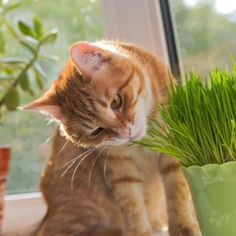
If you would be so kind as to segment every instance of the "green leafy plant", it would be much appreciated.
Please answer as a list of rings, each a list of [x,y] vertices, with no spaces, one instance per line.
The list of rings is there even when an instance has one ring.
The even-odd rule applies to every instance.
[[[34,95],[34,91],[32,88],[33,81],[41,91],[44,83],[43,78],[46,78],[46,74],[39,62],[40,58],[52,58],[41,54],[41,50],[46,44],[53,43],[57,37],[57,31],[55,28],[49,32],[45,32],[44,28],[40,19],[36,16],[30,23],[20,20],[13,26],[8,18],[8,14],[20,6],[20,2],[17,2],[0,0],[0,55],[4,55],[0,59],[0,117],[5,108],[10,111],[16,110],[17,107],[20,103],[20,90],[29,94]],[[12,37],[14,43],[18,43],[22,50],[22,56],[20,57],[5,56],[6,52],[5,52],[8,39],[6,39],[6,33]]]
[[[213,72],[209,74],[208,82],[204,82],[195,72],[191,72],[190,75],[186,76],[186,81],[184,85],[176,85],[171,92],[168,103],[165,107],[161,106],[161,114],[159,120],[152,120],[150,123],[149,135],[140,142],[140,144],[154,151],[165,153],[178,159],[184,167],[195,165],[201,166],[211,163],[215,163],[219,164],[236,160],[236,66],[234,65],[231,73],[228,71],[224,71],[217,69]]]

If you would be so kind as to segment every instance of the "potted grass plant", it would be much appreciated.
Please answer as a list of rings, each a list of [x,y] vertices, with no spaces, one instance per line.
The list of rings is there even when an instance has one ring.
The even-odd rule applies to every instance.
[[[236,113],[236,67],[234,64],[232,72],[219,70],[210,73],[207,82],[202,80],[194,71],[188,75],[184,85],[177,85],[172,88],[167,105],[161,107],[161,112],[160,119],[151,121],[148,136],[141,141],[140,144],[157,152],[162,152],[178,159],[182,165],[182,168],[189,184],[196,212],[201,230],[204,236],[236,236],[236,226],[235,222],[236,216]]]

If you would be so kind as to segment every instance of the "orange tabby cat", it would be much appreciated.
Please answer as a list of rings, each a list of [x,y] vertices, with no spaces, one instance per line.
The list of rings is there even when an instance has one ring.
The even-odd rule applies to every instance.
[[[131,141],[139,140],[146,135],[148,117],[158,117],[157,103],[163,104],[167,101],[169,77],[166,68],[149,53],[132,45],[116,42],[104,41],[95,43],[80,42],[73,45],[70,50],[70,59],[63,72],[44,96],[23,108],[40,111],[59,121],[61,130],[55,135],[52,155],[42,179],[41,188],[48,207],[48,212],[34,235],[49,236],[79,235],[96,236],[100,235],[151,236],[155,230],[160,230],[167,222],[167,216],[163,189],[165,188],[169,227],[170,236],[201,236],[192,213],[189,194],[186,182],[179,168],[178,162],[160,154],[156,154],[138,147],[126,145]]]

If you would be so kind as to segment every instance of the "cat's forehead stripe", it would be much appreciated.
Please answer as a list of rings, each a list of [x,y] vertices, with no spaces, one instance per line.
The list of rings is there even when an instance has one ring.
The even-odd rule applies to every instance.
[[[132,70],[130,74],[126,80],[119,88],[119,90],[121,90],[129,84],[133,78],[134,72],[134,68],[132,68]]]
[[[138,95],[140,95],[143,90],[144,88],[145,90],[145,80],[143,74],[139,71],[137,71],[137,75],[138,73],[140,83],[139,84],[139,88],[137,94]]]
[[[98,96],[97,101],[101,106],[106,107],[107,107],[107,103],[100,98]]]
[[[140,86],[138,91],[137,94],[140,95],[142,91],[142,86]]]
[[[138,101],[138,99],[134,100],[130,105],[129,103],[129,108],[132,108],[137,105]]]
[[[81,89],[78,88],[81,95],[88,97],[91,95],[86,91],[87,90]]]
[[[93,127],[89,124],[88,123],[83,121],[83,119],[79,121],[80,125],[84,126],[84,128],[91,130],[94,128],[95,127]]]
[[[97,112],[97,107],[96,107],[93,99],[89,97],[88,100],[89,101],[91,106],[93,110],[93,111]]]
[[[76,112],[76,116],[79,120],[83,120],[92,121],[91,116],[90,116],[85,112]]]

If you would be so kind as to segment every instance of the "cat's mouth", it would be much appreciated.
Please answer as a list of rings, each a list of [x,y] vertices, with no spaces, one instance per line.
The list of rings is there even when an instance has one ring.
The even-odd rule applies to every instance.
[[[106,141],[106,143],[112,146],[118,146],[126,144],[130,142],[137,141],[141,140],[146,134],[146,128],[145,126],[137,127],[137,125],[135,130],[135,127],[129,128],[129,132],[125,131],[120,133],[118,136],[109,138],[110,139]]]

